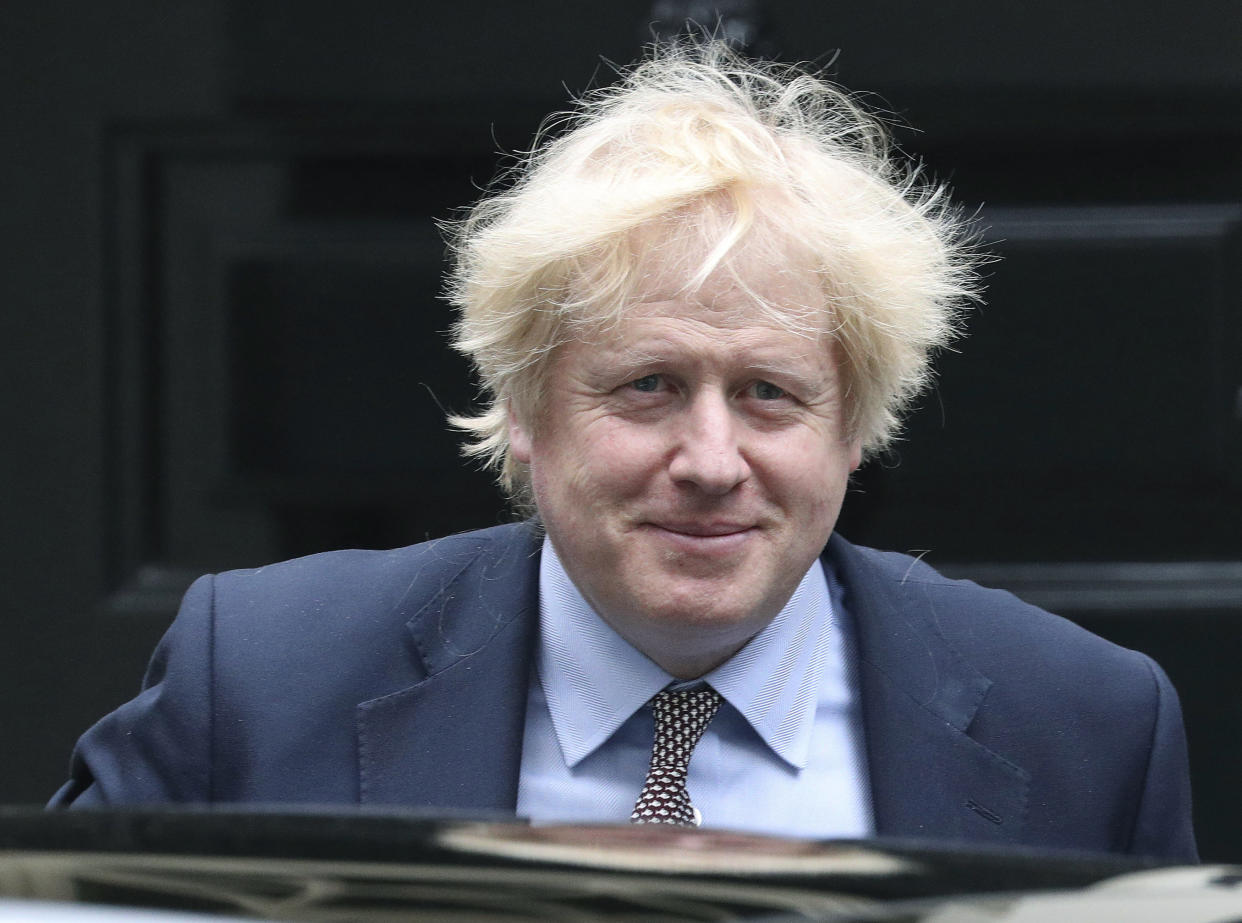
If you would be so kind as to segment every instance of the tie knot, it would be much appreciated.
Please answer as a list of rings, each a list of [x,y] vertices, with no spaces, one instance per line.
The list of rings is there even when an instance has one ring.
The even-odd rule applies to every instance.
[[[721,696],[708,685],[697,688],[673,691],[664,689],[651,699],[655,728],[653,754],[653,761],[687,764],[692,753],[721,704]]]

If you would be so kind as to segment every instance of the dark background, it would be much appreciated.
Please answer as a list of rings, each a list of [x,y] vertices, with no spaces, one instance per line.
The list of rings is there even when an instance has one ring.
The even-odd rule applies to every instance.
[[[0,441],[0,802],[42,802],[61,781],[75,734],[135,691],[148,654],[192,575],[345,545],[391,546],[504,518],[490,479],[459,463],[442,411],[467,409],[474,395],[465,366],[443,348],[449,314],[437,295],[444,250],[434,226],[494,176],[498,152],[525,146],[541,116],[634,54],[654,15],[650,3],[201,0],[46,0],[0,13]],[[861,471],[840,528],[851,539],[926,554],[935,566],[1013,590],[1159,659],[1179,686],[1187,713],[1202,851],[1207,858],[1242,860],[1242,681],[1242,138],[1242,3],[1081,0],[1035,4],[772,1],[762,6],[756,43],[783,58],[829,61],[840,80],[915,126],[898,137],[978,213],[998,256],[988,300],[895,454]]]

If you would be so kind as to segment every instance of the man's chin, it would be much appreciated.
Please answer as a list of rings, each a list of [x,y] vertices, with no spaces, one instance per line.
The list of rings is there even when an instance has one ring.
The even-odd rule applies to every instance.
[[[679,679],[690,679],[704,675],[730,658],[766,626],[770,619],[756,616],[755,606],[733,603],[705,606],[702,600],[665,599],[645,605],[645,617],[641,626],[637,626],[630,643]]]
[[[764,618],[762,601],[749,594],[723,592],[711,581],[699,581],[688,587],[683,583],[677,586],[655,584],[648,588],[640,604],[646,622],[672,632],[682,628],[698,631],[713,630],[728,632],[732,629],[743,635],[742,625],[761,622],[760,628],[770,620],[771,614]]]

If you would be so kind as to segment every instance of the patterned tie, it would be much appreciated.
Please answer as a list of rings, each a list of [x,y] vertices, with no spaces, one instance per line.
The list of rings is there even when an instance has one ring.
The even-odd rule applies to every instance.
[[[701,821],[686,789],[688,766],[694,749],[721,704],[721,696],[712,687],[704,686],[688,690],[659,692],[650,701],[655,722],[654,739],[649,771],[631,816],[631,823],[660,823],[694,827]]]

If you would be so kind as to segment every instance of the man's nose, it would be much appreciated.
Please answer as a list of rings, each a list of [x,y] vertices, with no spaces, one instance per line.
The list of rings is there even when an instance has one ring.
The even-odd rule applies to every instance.
[[[741,439],[742,435],[741,424],[731,410],[726,396],[714,395],[697,395],[687,406],[681,418],[673,421],[675,446],[669,469],[670,475],[675,482],[691,484],[710,494],[726,494],[751,475]]]

